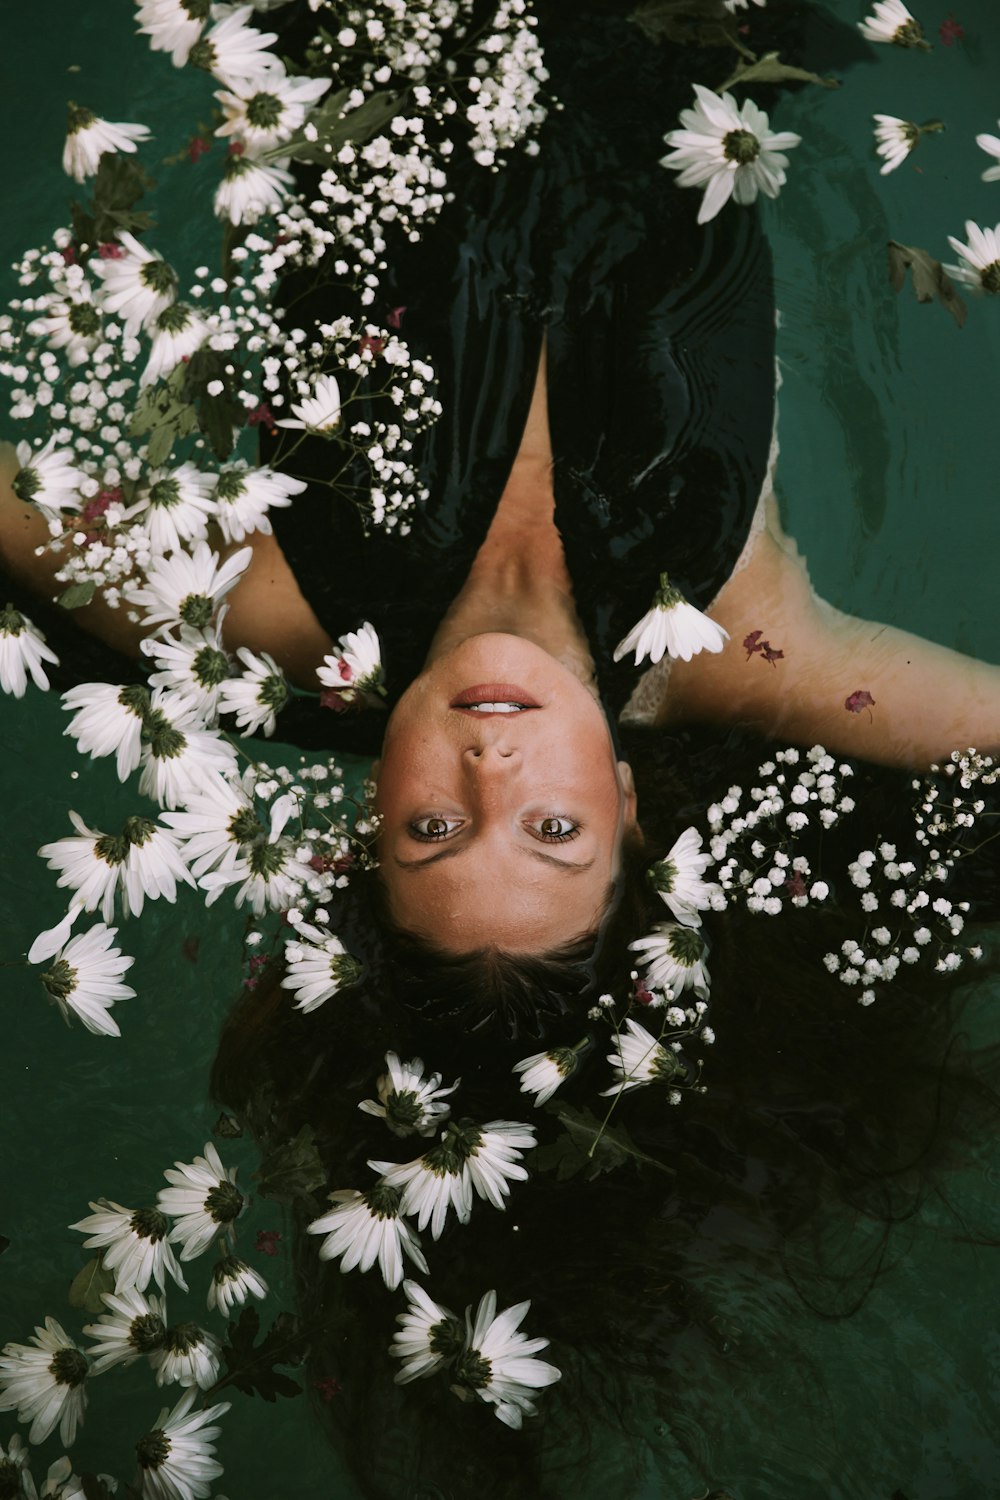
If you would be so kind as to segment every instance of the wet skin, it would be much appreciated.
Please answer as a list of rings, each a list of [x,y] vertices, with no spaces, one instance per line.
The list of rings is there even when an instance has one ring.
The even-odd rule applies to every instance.
[[[380,868],[396,922],[442,949],[459,953],[494,947],[510,952],[539,952],[555,948],[597,928],[617,871],[622,835],[635,821],[635,798],[629,766],[616,761],[608,725],[598,700],[578,678],[541,647],[508,633],[475,634],[434,661],[407,689],[388,722],[381,759],[376,765]],[[513,713],[478,714],[454,703],[468,689],[485,684],[516,684],[537,706]]]

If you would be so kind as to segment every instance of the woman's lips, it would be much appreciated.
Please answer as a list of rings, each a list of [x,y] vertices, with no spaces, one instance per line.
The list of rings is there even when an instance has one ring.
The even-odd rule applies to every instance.
[[[464,689],[451,700],[451,707],[457,709],[469,709],[479,704],[494,703],[515,704],[524,709],[535,709],[543,707],[534,696],[516,684],[494,682],[475,685]]]

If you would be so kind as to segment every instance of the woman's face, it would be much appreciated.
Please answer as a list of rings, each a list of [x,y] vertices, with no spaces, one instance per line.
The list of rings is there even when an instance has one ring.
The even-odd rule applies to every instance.
[[[459,954],[491,946],[511,952],[545,952],[597,928],[617,869],[622,833],[635,822],[635,797],[628,765],[616,762],[608,726],[598,702],[570,671],[537,645],[509,634],[489,633],[471,637],[432,663],[409,687],[389,719],[377,775],[376,807],[382,820],[378,851],[394,921],[440,948]]]

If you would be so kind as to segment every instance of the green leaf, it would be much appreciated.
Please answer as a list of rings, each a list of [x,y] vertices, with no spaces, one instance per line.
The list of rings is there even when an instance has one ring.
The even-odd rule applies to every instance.
[[[239,1121],[232,1115],[222,1112],[212,1127],[212,1134],[218,1138],[225,1139],[237,1139],[242,1137],[243,1130]]]
[[[102,1299],[102,1293],[113,1291],[115,1286],[115,1275],[104,1267],[102,1258],[99,1254],[86,1264],[75,1277],[69,1289],[68,1299],[71,1306],[95,1314],[106,1312],[106,1307]]]
[[[558,1180],[566,1180],[584,1171],[589,1181],[631,1160],[673,1175],[673,1169],[638,1148],[623,1125],[610,1126],[601,1121],[588,1109],[578,1109],[560,1100],[544,1106],[566,1129],[553,1143],[536,1148],[530,1159],[538,1171],[554,1171]]]
[[[87,1474],[79,1475],[85,1500],[112,1500],[112,1493],[101,1478],[95,1474]]]
[[[964,326],[967,315],[967,307],[939,261],[920,248],[903,245],[895,241],[888,241],[889,278],[895,292],[901,291],[905,283],[907,268],[911,271],[913,288],[919,303],[927,303],[938,299],[960,327]]]
[[[302,130],[280,146],[263,153],[263,160],[268,161],[290,156],[299,161],[323,164],[345,144],[361,145],[386,127],[391,119],[402,110],[408,101],[409,92],[378,91],[369,96],[361,106],[344,114],[343,110],[352,90],[344,89],[328,98],[309,117],[310,136],[314,128],[317,133],[316,139],[309,139]]]
[[[831,77],[824,77],[793,65],[781,63],[778,52],[769,52],[754,60],[740,65],[724,84],[720,85],[715,91],[720,94],[737,85],[760,83],[807,82],[829,89],[840,88],[840,81]]]
[[[667,42],[708,46],[729,46],[752,58],[738,37],[735,20],[726,10],[723,0],[644,0],[630,14],[629,19],[640,27],[648,38],[657,43]]]
[[[156,184],[131,153],[105,153],[101,158],[93,183],[91,201],[85,212],[92,222],[91,235],[87,242],[93,245],[111,240],[119,231],[142,232],[153,224],[152,215],[136,209],[135,204]]]
[[[269,1152],[254,1175],[259,1184],[258,1190],[261,1195],[283,1204],[291,1204],[298,1199],[311,1197],[325,1188],[327,1178],[325,1169],[315,1143],[313,1126],[304,1125],[293,1140],[286,1142]]]
[[[240,367],[236,366],[233,351],[221,351],[203,347],[195,352],[182,370],[182,387],[184,398],[196,415],[197,425],[209,443],[216,457],[223,461],[231,455],[236,439],[236,434],[243,425],[245,413],[232,392],[239,386]],[[221,381],[223,389],[219,395],[209,395],[207,388],[212,381]],[[234,374],[227,374],[227,366],[234,366]]]
[[[94,579],[69,585],[58,597],[57,602],[60,606],[68,610],[80,608],[90,603],[95,594],[96,584]]]
[[[259,1395],[271,1403],[279,1396],[289,1397],[301,1394],[303,1388],[290,1377],[277,1371],[275,1365],[300,1364],[304,1353],[304,1338],[294,1318],[288,1313],[279,1314],[263,1341],[256,1345],[260,1324],[259,1313],[255,1307],[249,1306],[242,1310],[239,1320],[228,1325],[228,1341],[222,1348],[227,1373],[219,1385],[231,1384],[247,1395]]]
[[[165,381],[154,383],[139,394],[128,429],[132,437],[139,437],[148,434],[149,455],[148,462],[153,467],[158,467],[166,461],[177,441],[190,435],[198,427],[198,413],[184,391],[187,366],[181,363]]]

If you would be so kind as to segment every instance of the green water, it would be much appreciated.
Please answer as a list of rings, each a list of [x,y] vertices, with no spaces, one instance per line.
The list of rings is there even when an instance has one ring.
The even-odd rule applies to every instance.
[[[1000,299],[975,301],[962,331],[937,307],[917,307],[908,288],[898,300],[887,286],[884,244],[890,236],[953,260],[945,235],[1000,219],[1000,186],[979,181],[988,160],[973,144],[976,132],[997,130],[1000,24],[994,0],[966,0],[957,11],[967,39],[924,56],[883,48],[836,93],[813,90],[783,104],[776,125],[802,133],[783,196],[764,208],[776,255],[782,374],[780,492],[786,523],[808,558],[816,588],[838,606],[915,630],[965,651],[1000,661],[996,407]],[[157,905],[122,933],[138,997],[117,1007],[123,1038],[110,1042],[64,1027],[25,968],[6,968],[0,1082],[6,1130],[0,1231],[12,1242],[0,1259],[0,1338],[24,1339],[47,1312],[76,1332],[85,1319],[67,1307],[66,1288],[82,1261],[79,1236],[67,1228],[99,1194],[132,1205],[152,1199],[164,1168],[201,1150],[217,1113],[205,1095],[219,1025],[242,981],[242,919],[184,892],[175,907]],[[821,1423],[803,1417],[797,1372],[735,1375],[730,1397],[742,1415],[692,1441],[718,1457],[714,1471],[739,1500],[770,1500],[769,1433],[786,1454],[785,1471],[802,1472],[801,1499],[888,1500],[897,1486],[909,1500],[979,1500],[1000,1493],[996,1271],[988,1252],[916,1232],[846,1332],[815,1322],[809,1352],[835,1394]],[[132,35],[129,0],[47,0],[43,5],[5,7],[0,118],[9,165],[0,264],[63,222],[70,185],[60,172],[64,98],[73,96],[111,119],[148,122],[163,156],[179,151],[209,112],[210,80],[174,70]],[[0,722],[4,845],[0,916],[4,960],[13,961],[64,909],[36,846],[68,833],[67,808],[103,827],[134,807],[108,766],[83,762],[65,739],[59,701],[32,692],[22,704],[4,700]],[[236,1500],[354,1495],[302,1400],[271,1407],[236,1394],[218,1450],[226,1471],[216,1487]],[[148,1373],[137,1367],[94,1383],[88,1420],[75,1447],[76,1466],[130,1474],[132,1441],[151,1425],[161,1404]],[[161,219],[182,229],[156,242],[191,267],[215,252],[187,222],[186,204],[211,192],[221,151],[184,166],[160,201]],[[871,146],[870,117],[874,110],[947,125],[896,173],[880,178]],[[635,1500],[694,1500],[693,1479],[664,1467],[651,1418],[648,1453],[636,1454]],[[272,1309],[292,1306],[287,1235],[276,1258],[254,1260],[273,1283]],[[281,1210],[255,1201],[241,1242],[252,1245],[254,1229],[282,1229]],[[985,1175],[953,1185],[972,1210],[995,1194],[995,1180]],[[973,991],[972,1025],[988,1020],[992,986],[985,980]],[[248,1145],[223,1143],[225,1160],[254,1165]],[[921,5],[919,14],[932,38],[946,11]],[[853,22],[864,13],[860,0],[837,0],[836,13]],[[295,764],[297,751],[269,746],[267,758]],[[50,1441],[35,1475],[61,1450]],[[0,1418],[0,1441],[14,1429]]]

